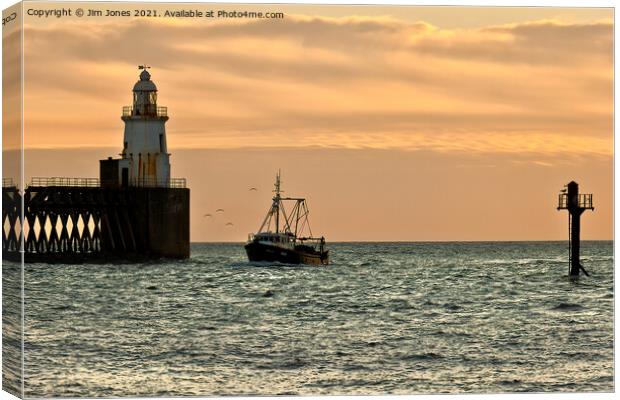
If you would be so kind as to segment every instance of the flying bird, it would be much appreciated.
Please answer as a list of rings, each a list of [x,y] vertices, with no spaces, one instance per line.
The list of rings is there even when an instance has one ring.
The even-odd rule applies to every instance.
[[[210,217],[213,215],[209,214],[204,214],[203,218],[204,217]]]
[[[230,222],[226,223],[226,226],[233,226],[234,224]]]
[[[218,209],[217,208],[216,212],[224,212],[224,209],[220,209],[222,208]]]
[[[251,191],[257,191],[258,189],[254,187],[252,187],[248,190]]]

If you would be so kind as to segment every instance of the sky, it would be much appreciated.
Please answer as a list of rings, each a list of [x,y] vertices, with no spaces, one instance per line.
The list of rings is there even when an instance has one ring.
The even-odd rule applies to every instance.
[[[613,10],[607,9],[341,6],[230,6],[226,8],[285,12],[282,20],[129,18],[25,19],[25,112],[26,180],[33,176],[98,176],[98,160],[121,152],[123,124],[120,118],[122,106],[130,104],[132,87],[138,76],[137,65],[147,63],[159,91],[159,105],[168,107],[167,133],[173,177],[186,177],[191,191],[191,241],[241,241],[258,228],[270,204],[275,173],[281,168],[285,194],[308,198],[312,230],[329,241],[374,240],[564,240],[567,236],[567,216],[555,209],[559,190],[572,179],[580,183],[583,192],[594,193],[595,212],[583,216],[583,239],[611,239],[613,235]],[[157,6],[160,13],[167,9],[222,9],[226,7],[176,4]],[[90,4],[89,8],[133,9],[131,5]],[[202,217],[218,208],[226,210],[214,218]]]

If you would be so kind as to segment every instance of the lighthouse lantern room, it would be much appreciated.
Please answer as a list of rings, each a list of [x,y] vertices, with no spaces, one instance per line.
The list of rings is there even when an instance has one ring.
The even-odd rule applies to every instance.
[[[139,79],[133,87],[133,102],[132,106],[123,107],[122,119],[125,123],[123,147],[120,160],[110,158],[101,161],[101,168],[100,172],[101,184],[107,186],[117,186],[170,187],[170,171],[169,154],[167,150],[165,124],[168,119],[167,108],[157,106],[157,88],[148,71],[149,67],[141,64]]]

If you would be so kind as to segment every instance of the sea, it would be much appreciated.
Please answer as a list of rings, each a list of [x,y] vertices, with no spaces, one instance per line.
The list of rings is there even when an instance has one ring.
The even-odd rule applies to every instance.
[[[338,243],[330,244],[331,263],[327,266],[297,266],[248,262],[241,244],[192,244],[190,259],[182,261],[163,260],[139,264],[26,264],[25,271],[24,395],[30,397],[202,396],[221,395],[347,395],[546,392],[612,392],[614,388],[613,351],[614,292],[613,243],[609,241],[582,242],[582,263],[590,274],[574,281],[568,278],[567,242]]]

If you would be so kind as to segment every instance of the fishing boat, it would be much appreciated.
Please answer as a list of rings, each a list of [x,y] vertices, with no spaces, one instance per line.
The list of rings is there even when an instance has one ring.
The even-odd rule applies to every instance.
[[[329,264],[329,256],[324,237],[313,237],[308,218],[309,212],[305,198],[299,198],[281,197],[280,171],[276,177],[273,201],[271,206],[257,233],[249,235],[248,241],[244,247],[251,262],[278,262],[290,264],[304,264],[325,265]],[[287,214],[285,207],[285,203],[292,204],[291,212]],[[304,232],[308,232],[308,236],[304,236]]]

